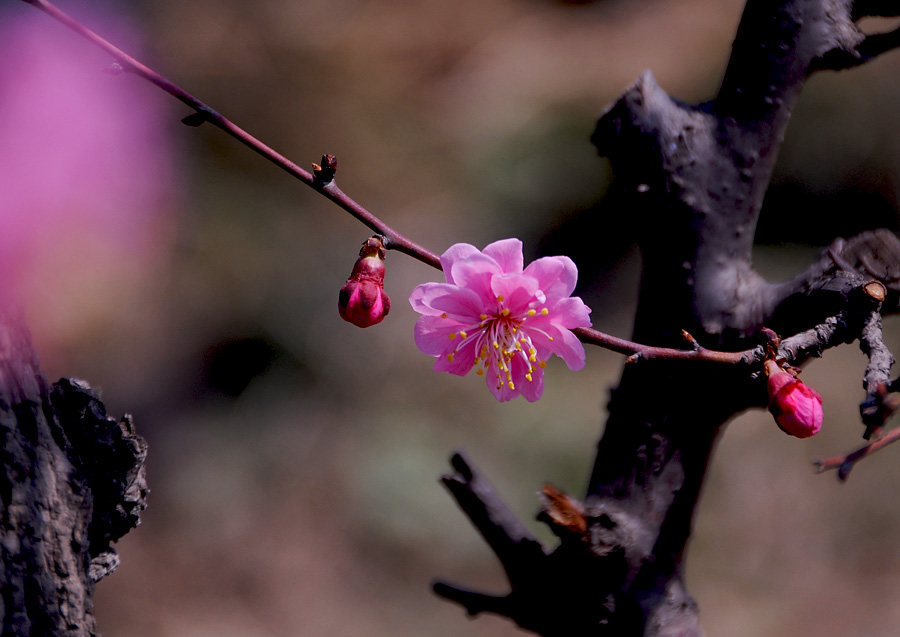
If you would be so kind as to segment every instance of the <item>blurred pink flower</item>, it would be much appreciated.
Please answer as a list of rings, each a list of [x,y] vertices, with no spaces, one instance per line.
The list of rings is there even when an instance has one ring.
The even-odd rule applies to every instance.
[[[801,438],[809,437],[816,434],[821,429],[824,418],[821,396],[813,389],[806,385],[792,374],[781,369],[776,362],[771,360],[766,362],[766,372],[768,376],[767,387],[770,398],[769,409],[775,418],[777,425],[788,434]]]
[[[437,357],[433,370],[464,376],[475,367],[477,375],[485,375],[489,390],[502,403],[521,395],[532,403],[543,395],[545,361],[553,354],[560,356],[572,370],[580,370],[585,364],[585,349],[570,329],[590,326],[589,309],[579,298],[570,296],[577,280],[577,267],[567,256],[547,257],[536,260],[523,270],[522,242],[516,239],[506,239],[490,244],[482,252],[468,244],[455,244],[440,257],[447,283],[426,283],[415,288],[409,297],[413,309],[422,314],[415,327],[415,343],[425,353]]]
[[[171,208],[172,177],[170,144],[163,123],[163,97],[128,74],[114,75],[102,72],[113,60],[32,8],[23,6],[21,11],[5,11],[0,26],[0,237],[0,287],[4,293],[17,288],[26,305],[59,304],[85,287],[105,287],[102,279],[124,281],[130,273],[147,269],[168,229],[166,212]],[[128,49],[137,50],[133,35],[109,14],[80,17]]]

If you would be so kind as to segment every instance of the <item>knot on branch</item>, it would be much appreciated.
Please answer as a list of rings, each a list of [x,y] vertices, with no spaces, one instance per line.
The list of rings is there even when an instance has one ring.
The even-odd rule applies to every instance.
[[[136,432],[130,415],[126,415],[118,422],[108,416],[98,393],[85,382],[77,379],[60,379],[52,388],[50,400],[69,443],[67,447],[71,462],[83,475],[93,499],[93,509],[88,531],[88,552],[91,558],[89,574],[93,581],[97,581],[118,567],[118,557],[111,545],[140,523],[140,512],[146,507],[147,487],[144,464],[147,450],[146,442]]]

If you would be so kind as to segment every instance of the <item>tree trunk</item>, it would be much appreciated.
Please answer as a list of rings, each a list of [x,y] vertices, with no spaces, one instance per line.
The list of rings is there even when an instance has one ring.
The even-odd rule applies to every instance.
[[[633,340],[649,345],[686,348],[684,329],[703,347],[737,352],[764,344],[763,327],[796,339],[777,352],[794,362],[835,344],[861,338],[867,322],[880,326],[880,311],[896,312],[900,245],[893,235],[872,232],[836,245],[803,275],[783,284],[768,283],[752,269],[751,252],[758,215],[790,114],[806,78],[816,70],[852,67],[897,45],[897,37],[866,36],[853,22],[863,15],[898,13],[889,3],[842,0],[749,0],[735,39],[732,56],[717,98],[708,104],[690,106],[672,100],[646,71],[600,118],[592,140],[602,155],[609,156],[617,177],[617,205],[640,218],[643,271]],[[443,480],[498,555],[510,579],[511,594],[492,598],[438,583],[436,592],[465,606],[469,613],[490,612],[509,616],[521,626],[544,635],[702,636],[695,605],[685,588],[682,567],[697,502],[715,443],[726,422],[745,409],[767,405],[766,387],[758,367],[673,360],[649,360],[627,365],[609,406],[609,417],[598,451],[584,505],[546,488],[543,518],[563,541],[549,555],[511,516],[481,476],[459,456],[453,458],[456,471]],[[881,279],[890,291],[883,305],[856,292],[871,278]],[[886,380],[891,362],[870,365],[869,395]]]
[[[50,387],[43,377],[26,328],[18,317],[0,313],[0,426],[3,460],[0,475],[0,570],[2,635],[95,635],[96,631],[92,599],[95,582],[116,568],[119,559],[110,545],[138,523],[147,492],[144,474],[145,443],[135,432],[129,416],[118,422],[108,418],[96,394],[84,382],[64,379]]]

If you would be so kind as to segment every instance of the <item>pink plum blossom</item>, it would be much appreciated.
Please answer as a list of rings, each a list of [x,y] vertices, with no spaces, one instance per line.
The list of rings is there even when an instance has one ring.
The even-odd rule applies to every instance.
[[[415,327],[415,342],[422,352],[437,357],[433,370],[464,376],[472,370],[485,377],[489,390],[502,403],[521,395],[532,403],[543,395],[545,363],[553,353],[560,356],[571,370],[580,370],[585,364],[585,349],[570,329],[590,326],[589,309],[579,297],[571,297],[577,278],[577,267],[567,256],[543,257],[523,268],[522,242],[515,238],[493,242],[482,251],[463,243],[452,245],[440,258],[447,283],[425,283],[415,288],[409,297],[413,309],[422,314]]]
[[[38,322],[65,324],[65,329],[90,320],[102,305],[100,289],[139,289],[142,277],[152,277],[170,235],[175,191],[172,152],[163,100],[129,74],[116,75],[100,71],[110,66],[111,58],[24,4],[22,11],[6,12],[0,22],[0,261],[0,294],[17,297],[38,320],[30,323],[36,329]],[[112,4],[103,15],[81,14],[84,19],[127,48],[138,49],[139,31],[125,25]],[[122,304],[122,298],[113,294],[110,303]]]
[[[769,410],[773,415],[779,427],[788,434],[801,438],[811,437],[821,429],[824,417],[821,396],[813,389],[806,385],[792,374],[780,368],[775,361],[766,361],[766,372],[768,376],[767,387],[770,398]]]

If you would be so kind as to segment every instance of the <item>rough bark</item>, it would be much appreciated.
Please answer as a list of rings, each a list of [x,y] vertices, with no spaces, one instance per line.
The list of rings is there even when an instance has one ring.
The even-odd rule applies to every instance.
[[[900,242],[887,232],[870,233],[834,244],[806,273],[787,283],[770,283],[752,269],[752,244],[760,208],[791,113],[806,79],[819,69],[849,68],[895,46],[897,37],[866,36],[853,21],[863,15],[897,12],[890,3],[837,0],[748,0],[734,43],[732,56],[716,99],[695,107],[672,100],[646,71],[599,119],[592,141],[612,162],[619,189],[619,204],[641,218],[643,271],[633,339],[638,342],[669,347],[682,347],[685,329],[704,347],[740,351],[762,343],[764,326],[795,340],[778,352],[793,361],[821,353],[825,347],[858,339],[871,359],[865,382],[872,398],[879,383],[886,383],[893,359],[880,340],[880,313],[896,311]],[[444,478],[459,503],[489,540],[510,577],[511,593],[503,597],[482,596],[445,585],[435,586],[438,593],[465,606],[469,613],[488,612],[509,616],[521,626],[544,635],[702,635],[696,607],[685,586],[682,565],[696,507],[715,442],[728,421],[746,408],[766,405],[765,384],[753,368],[661,359],[627,366],[609,404],[609,414],[583,506],[564,506],[571,514],[561,514],[555,500],[545,504],[543,517],[562,539],[557,550],[536,552],[535,541],[518,530],[505,541],[496,538],[515,526],[503,516],[473,516],[471,500],[490,503],[488,510],[501,511],[503,506],[470,466]],[[860,291],[874,277],[887,286],[887,298],[875,299]]]
[[[145,443],[135,432],[129,416],[118,422],[108,418],[96,394],[84,382],[64,379],[50,387],[42,375],[27,331],[18,318],[0,313],[0,426],[2,462],[0,473],[0,609],[3,635],[96,635],[92,598],[95,582],[116,568],[119,561],[111,544],[137,525],[147,492],[144,474]]]

